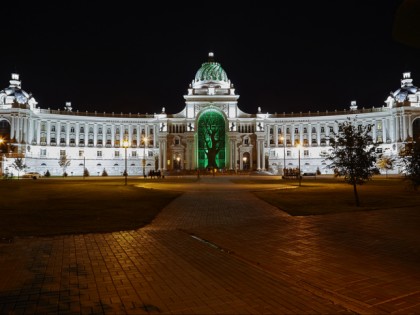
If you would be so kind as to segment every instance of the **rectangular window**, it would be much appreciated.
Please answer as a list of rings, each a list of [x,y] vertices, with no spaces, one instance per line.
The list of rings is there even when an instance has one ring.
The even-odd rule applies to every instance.
[[[41,157],[42,156],[46,156],[46,149],[41,149],[40,152]]]
[[[132,157],[136,157],[137,156],[137,152],[136,151],[132,151],[131,155]]]
[[[66,156],[66,150],[60,150],[60,156]]]
[[[287,156],[290,157],[291,155],[291,151],[289,149],[287,152]]]
[[[153,151],[148,151],[148,155],[149,157],[153,157]]]
[[[382,130],[382,123],[383,122],[379,121],[377,123],[377,130]]]
[[[102,151],[97,151],[97,157],[102,157]]]
[[[307,157],[309,156],[309,150],[304,150],[304,156]]]
[[[79,150],[79,157],[83,157],[84,155],[84,151],[83,150]]]
[[[115,151],[115,152],[114,156],[117,157],[121,156],[120,155],[120,152],[119,151]]]

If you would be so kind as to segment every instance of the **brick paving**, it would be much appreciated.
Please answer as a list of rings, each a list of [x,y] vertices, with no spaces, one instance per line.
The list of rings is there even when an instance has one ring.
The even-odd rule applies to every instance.
[[[250,190],[256,188],[229,183],[228,178],[202,178],[199,184],[168,186],[162,184],[160,188],[187,190],[184,194],[167,206],[149,226],[138,230],[111,233],[28,238],[17,238],[11,243],[0,244],[0,314],[330,314],[420,314],[420,213],[417,209],[409,208],[320,216],[292,217],[255,197]]]

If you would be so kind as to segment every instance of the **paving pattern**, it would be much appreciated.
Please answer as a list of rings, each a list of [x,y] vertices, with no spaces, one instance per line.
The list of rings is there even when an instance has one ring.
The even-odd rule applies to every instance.
[[[0,314],[355,314],[420,314],[420,209],[406,208],[345,214],[299,217],[292,217],[255,197],[250,191],[257,188],[230,183],[228,178],[201,178],[199,184],[181,185],[171,188],[188,191],[167,206],[149,226],[138,230],[112,233],[29,238],[17,238],[11,243],[0,244]]]

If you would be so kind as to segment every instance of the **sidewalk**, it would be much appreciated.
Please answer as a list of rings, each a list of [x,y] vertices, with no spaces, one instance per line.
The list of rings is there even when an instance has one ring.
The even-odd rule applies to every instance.
[[[0,244],[0,314],[7,314],[93,314],[321,314],[361,313],[365,314],[420,313],[420,241],[418,235],[420,216],[418,209],[403,209],[308,217],[291,217],[257,198],[250,192],[224,179],[208,178],[189,190],[165,208],[152,224],[142,229],[117,233],[62,236],[43,238],[18,238],[14,243]]]

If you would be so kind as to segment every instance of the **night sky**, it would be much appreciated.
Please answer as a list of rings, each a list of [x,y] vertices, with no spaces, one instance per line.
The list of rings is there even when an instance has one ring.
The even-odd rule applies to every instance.
[[[223,2],[196,2],[185,5],[168,6],[162,2],[150,2],[146,8],[143,2],[136,3],[142,8],[135,8],[133,2],[118,1],[108,5],[104,2],[70,1],[66,5],[58,1],[47,5],[40,2],[8,4],[7,11],[3,6],[1,19],[2,41],[0,52],[0,89],[7,87],[12,71],[20,74],[24,90],[33,93],[41,108],[63,109],[66,101],[71,101],[74,110],[106,112],[157,113],[165,106],[167,113],[177,113],[185,107],[183,96],[202,63],[207,61],[208,52],[214,52],[216,61],[220,62],[239,95],[239,106],[244,112],[255,113],[260,106],[263,112],[275,113],[343,109],[347,109],[353,99],[361,107],[382,106],[390,92],[399,88],[403,72],[411,71],[415,86],[420,86],[420,8],[418,0],[313,1],[277,1],[278,8],[256,1],[243,1],[234,6]]]

